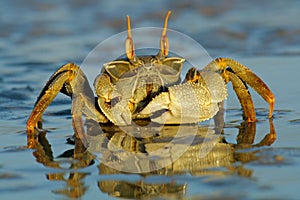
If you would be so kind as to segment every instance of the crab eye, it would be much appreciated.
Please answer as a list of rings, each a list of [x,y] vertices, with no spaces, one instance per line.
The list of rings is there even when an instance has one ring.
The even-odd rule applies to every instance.
[[[127,14],[126,18],[127,16],[127,20],[128,32],[127,30],[128,34],[125,42],[125,47],[126,55],[132,65],[135,66],[142,64],[141,60],[135,55],[134,49],[134,45],[131,33],[130,18]]]
[[[167,31],[168,19],[171,13],[171,11],[168,11],[168,12],[165,18],[164,25],[160,41],[160,48],[159,57],[165,58],[168,54],[169,50],[169,43],[166,33]]]
[[[125,42],[125,49],[127,57],[129,60],[133,58],[135,53],[134,52],[134,46],[132,37],[131,32],[130,22],[130,18],[127,14],[126,18],[127,17],[128,34],[127,38]]]
[[[169,42],[167,37],[165,36],[167,35],[163,35],[160,42],[161,50],[162,53],[165,58],[168,54],[169,48]]]
[[[134,56],[133,41],[129,39],[126,39],[125,46],[126,51],[126,55],[128,59],[132,59]]]

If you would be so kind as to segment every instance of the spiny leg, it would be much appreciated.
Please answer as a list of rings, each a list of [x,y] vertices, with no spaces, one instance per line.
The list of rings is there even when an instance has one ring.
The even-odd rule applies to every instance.
[[[231,71],[243,82],[244,82],[252,87],[269,105],[269,118],[271,118],[273,114],[274,104],[275,100],[274,95],[272,92],[264,82],[255,74],[249,69],[240,63],[232,59],[226,58],[217,58],[206,66],[204,70],[214,71],[218,72]],[[249,112],[251,115],[255,115],[255,113],[248,108],[246,107],[248,103],[246,102],[242,103],[241,101],[242,108],[243,107],[245,118],[249,121],[254,121],[253,117],[249,116]],[[240,88],[244,89],[241,83],[235,83],[237,87],[236,88],[236,93],[245,93],[244,91],[240,92]],[[232,82],[237,79],[230,80],[234,76],[230,75],[229,77],[224,77],[229,79],[225,81],[233,81]],[[247,101],[241,94],[240,97],[243,101]],[[246,98],[247,98],[251,97],[249,93],[249,97],[247,94]],[[226,72],[224,75],[226,76]],[[247,115],[248,112],[248,117]]]

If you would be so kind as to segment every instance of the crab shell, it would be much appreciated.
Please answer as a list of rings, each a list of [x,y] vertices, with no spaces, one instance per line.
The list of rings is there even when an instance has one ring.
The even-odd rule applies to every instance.
[[[99,107],[106,117],[112,122],[117,125],[126,125],[131,124],[131,119],[151,118],[152,121],[160,123],[187,123],[203,121],[210,118],[215,115],[218,110],[217,104],[225,99],[227,95],[225,83],[221,76],[214,72],[204,72],[200,81],[196,83],[187,82],[181,83],[180,74],[184,62],[184,58],[174,57],[167,58],[160,60],[155,56],[139,57],[140,64],[136,66],[125,60],[118,60],[105,64],[103,70],[102,74],[97,77],[94,84],[98,100]]]

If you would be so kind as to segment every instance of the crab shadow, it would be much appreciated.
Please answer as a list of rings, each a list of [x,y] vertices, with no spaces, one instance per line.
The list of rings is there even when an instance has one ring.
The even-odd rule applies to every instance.
[[[86,177],[92,175],[91,172],[84,170],[91,166],[96,165],[99,176],[95,184],[102,193],[106,193],[111,196],[123,198],[145,198],[163,196],[170,196],[182,199],[189,184],[187,183],[178,182],[170,177],[189,174],[195,177],[208,177],[237,175],[241,177],[249,178],[253,176],[254,171],[245,167],[245,164],[260,159],[256,152],[261,152],[263,146],[270,146],[276,139],[276,134],[272,119],[269,119],[269,131],[261,141],[255,144],[254,143],[256,132],[256,123],[252,123],[242,122],[238,127],[238,133],[235,143],[230,143],[226,141],[226,134],[215,134],[213,129],[209,129],[209,127],[197,127],[196,135],[193,135],[192,142],[187,145],[185,139],[192,136],[189,134],[180,136],[180,139],[174,140],[175,136],[178,132],[178,126],[164,126],[154,130],[157,133],[147,137],[135,137],[128,134],[118,127],[111,125],[102,125],[95,136],[95,124],[92,122],[87,122],[87,129],[94,133],[89,137],[98,138],[98,147],[92,146],[86,147],[80,139],[69,138],[67,143],[72,144],[72,148],[67,150],[57,157],[54,157],[51,145],[48,140],[45,132],[38,134],[34,139],[34,149],[33,154],[37,162],[52,169],[46,176],[49,181],[60,181],[65,183],[62,188],[52,190],[53,193],[62,195],[71,198],[83,197],[90,187],[86,181]],[[165,144],[173,143],[173,148],[177,145],[185,150],[178,155],[178,151],[166,149]],[[161,177],[160,181],[146,181],[147,177],[156,176]],[[187,125],[183,129],[187,134],[191,128]],[[101,154],[101,158],[97,158],[97,154]],[[133,173],[135,178],[129,178]],[[161,148],[163,151],[156,151]],[[128,169],[135,169],[129,172]]]

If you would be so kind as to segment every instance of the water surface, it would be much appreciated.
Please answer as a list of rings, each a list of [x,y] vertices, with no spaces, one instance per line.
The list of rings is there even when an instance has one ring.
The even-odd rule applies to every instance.
[[[201,198],[222,199],[251,199],[278,198],[299,199],[300,162],[299,133],[300,123],[298,66],[300,62],[300,27],[298,22],[300,2],[291,0],[287,3],[279,0],[257,1],[246,2],[241,0],[189,2],[145,1],[141,3],[135,0],[131,3],[120,1],[99,2],[94,0],[65,2],[55,1],[20,1],[15,0],[0,2],[0,109],[0,199],[21,199],[28,198],[59,199],[78,198],[85,199],[96,198],[103,199],[107,198],[114,199],[118,196],[125,198],[143,197],[169,199],[197,199]],[[195,142],[194,149],[190,149],[177,163],[162,170],[147,174],[127,174],[111,169],[90,155],[78,160],[70,158],[74,145],[67,142],[73,134],[70,112],[71,101],[63,95],[59,95],[44,114],[44,128],[49,130],[44,138],[41,134],[38,149],[27,149],[25,124],[38,95],[49,76],[60,66],[67,62],[74,62],[80,65],[88,54],[95,46],[108,37],[126,29],[125,15],[129,14],[135,27],[153,26],[161,28],[164,15],[170,8],[172,12],[169,24],[170,28],[185,33],[200,43],[213,58],[220,56],[234,58],[249,67],[267,83],[275,94],[276,100],[273,122],[267,120],[268,106],[252,89],[258,120],[255,126],[245,128],[241,116],[240,106],[232,90],[229,85],[229,97],[226,103],[226,112],[224,136],[210,158],[199,159],[193,152],[201,143],[200,139]],[[276,141],[261,143],[269,132],[273,124]],[[255,135],[255,139],[237,137],[245,134],[245,129]],[[80,154],[81,147],[75,147]],[[257,145],[251,148],[252,143]]]

